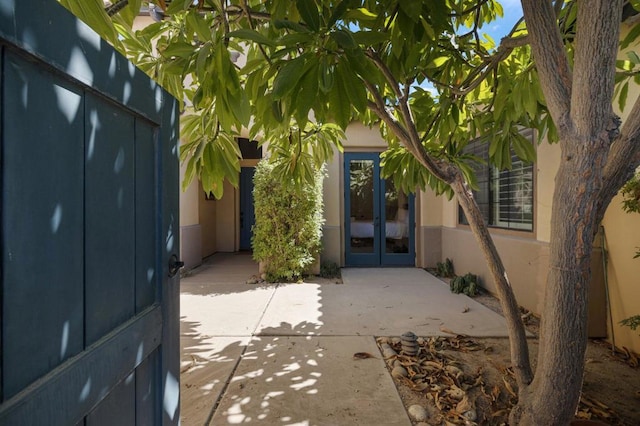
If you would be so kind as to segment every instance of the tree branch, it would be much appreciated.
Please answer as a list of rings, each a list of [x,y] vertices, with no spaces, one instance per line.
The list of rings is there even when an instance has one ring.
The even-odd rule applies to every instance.
[[[416,144],[412,139],[411,132],[392,116],[387,109],[383,98],[375,86],[369,82],[362,80],[375,101],[368,101],[368,106],[389,128],[411,154],[437,178],[449,184],[455,177],[451,170],[452,166],[447,163],[432,158],[418,139]],[[416,133],[414,122],[411,122],[411,126]]]
[[[475,89],[485,80],[488,75],[496,70],[499,63],[503,60],[507,58],[516,47],[524,46],[529,43],[529,37],[525,36],[511,37],[522,20],[522,18],[512,29],[509,35],[505,36],[501,41],[500,45],[494,55],[488,58],[480,65],[475,68],[460,85],[455,86],[429,78],[430,81],[436,85],[447,88],[455,95],[459,97],[465,96]]]
[[[115,3],[105,8],[105,11],[109,17],[111,17],[115,15],[128,5],[128,0],[120,0]]]
[[[566,130],[573,127],[570,118],[570,98],[572,82],[572,74],[559,30],[556,24],[556,14],[550,1],[530,0],[522,0],[523,11],[529,34],[530,43],[538,72],[541,86],[544,92],[549,111],[561,136],[565,134]]]
[[[620,134],[611,147],[609,155],[603,171],[603,181],[598,200],[598,211],[597,215],[598,221],[601,221],[612,198],[616,195],[619,190],[633,175],[637,167],[640,166],[640,96],[636,100],[630,113],[621,130]]]
[[[251,10],[248,5],[247,0],[243,0],[241,7],[246,15],[251,29],[255,30],[255,24],[253,20],[253,14]],[[273,64],[270,58],[267,54],[263,46],[258,43],[258,47],[261,53],[269,65],[270,66]]]
[[[365,54],[374,64],[382,73],[393,92],[395,96],[399,99],[403,96],[398,83],[393,75],[393,74],[382,60],[375,51],[371,49],[368,49],[364,51]]]
[[[469,188],[459,171],[451,185],[472,229],[476,241],[485,257],[503,311],[510,338],[510,353],[519,392],[524,392],[533,379],[525,330],[514,294],[505,269],[490,233],[485,223],[481,212]]]
[[[448,15],[451,17],[461,17],[467,14],[478,11],[482,6],[488,2],[488,0],[482,0],[477,2],[477,4],[469,8],[458,13],[452,13]]]
[[[581,0],[578,6],[577,27],[581,29],[576,38],[574,60],[574,69],[579,69],[580,73],[575,73],[573,77],[571,100],[571,117],[578,133],[591,138],[601,138],[612,139],[601,133],[608,131],[613,115],[611,101],[613,97],[615,74],[615,63],[618,51],[619,33],[623,0]],[[593,134],[585,134],[588,128]]]

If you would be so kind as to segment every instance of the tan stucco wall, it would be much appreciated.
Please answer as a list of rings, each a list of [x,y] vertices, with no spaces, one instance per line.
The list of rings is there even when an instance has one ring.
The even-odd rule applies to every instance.
[[[534,224],[536,240],[543,242],[550,243],[551,233],[550,229],[551,223],[552,202],[555,177],[560,163],[561,151],[558,144],[551,144],[544,142],[537,147],[537,155],[535,185],[535,220]]]
[[[523,306],[535,312],[540,312],[543,289],[547,273],[548,257],[548,245],[531,238],[513,236],[492,232],[492,236],[507,271],[519,303]],[[455,273],[459,275],[471,272],[479,276],[482,281],[482,286],[495,293],[494,283],[489,279],[489,272],[484,257],[480,251],[471,231],[467,227],[453,228],[444,227],[442,241],[443,241],[442,254],[444,259],[449,258],[453,260]]]
[[[217,228],[216,224],[217,220],[217,210],[218,200],[207,200],[206,195],[203,189],[198,190],[198,203],[199,221],[201,228],[201,244],[202,258],[208,257],[217,251]]]
[[[534,179],[535,191],[535,213],[534,232],[523,232],[492,229],[491,234],[507,271],[519,304],[536,313],[541,313],[549,261],[550,224],[554,183],[560,159],[560,149],[557,144],[551,145],[545,142],[537,147],[536,175]],[[491,292],[495,292],[494,286],[490,279],[486,262],[469,228],[463,225],[458,225],[458,204],[455,199],[450,201],[440,196],[441,210],[440,235],[438,235],[437,213],[423,212],[422,216],[429,225],[424,227],[419,235],[424,241],[418,242],[427,248],[422,257],[427,266],[435,266],[435,260],[440,261],[449,258],[453,260],[455,272],[461,274],[472,272],[480,277],[484,286]],[[591,336],[603,337],[606,333],[606,302],[600,252],[594,256],[593,269],[593,280],[591,292],[589,332]],[[437,247],[432,248],[432,253],[430,257],[427,238],[434,240],[441,239],[441,247],[438,260]]]
[[[640,246],[640,213],[625,213],[621,207],[622,197],[618,195],[612,201],[606,212],[603,222],[607,239],[608,251],[608,262],[607,273],[611,310],[613,339],[618,347],[624,346],[640,354],[640,330],[633,331],[626,327],[620,326],[619,321],[634,315],[640,315],[640,258],[632,258]],[[617,99],[613,104],[614,110],[624,121],[631,111],[632,105],[640,94],[640,86],[630,83],[625,109],[620,111]],[[622,38],[628,33],[630,27],[625,24],[622,28]],[[619,54],[619,59],[628,59],[625,50]],[[638,51],[638,45],[629,47],[627,51]]]
[[[224,188],[224,196],[219,200],[215,201],[216,205],[216,247],[218,252],[232,252],[237,250],[238,228],[239,221],[238,208],[238,191],[229,182],[225,181]]]
[[[185,263],[186,269],[191,269],[201,264],[202,256],[202,237],[198,210],[199,202],[198,198],[199,192],[199,185],[196,179],[184,191],[180,190],[180,257]],[[181,164],[180,173],[180,185],[182,188],[182,183],[186,166]]]
[[[382,151],[388,146],[381,136],[378,128],[374,127],[370,128],[358,122],[354,122],[349,125],[345,132],[346,138],[344,142],[344,147],[345,151]]]
[[[628,347],[636,352],[640,352],[640,330],[633,331],[628,328],[618,325],[621,320],[634,315],[640,315],[640,258],[632,259],[640,244],[640,213],[626,213],[620,207],[622,197],[618,196],[612,201],[603,221],[607,240],[608,256],[608,281],[613,323],[613,329],[616,345]]]
[[[333,262],[340,265],[343,265],[342,246],[342,230],[341,230],[343,202],[342,182],[342,167],[343,157],[336,147],[333,149],[333,160],[326,165],[326,170],[327,174],[324,180],[323,185],[324,216],[325,220],[323,228],[321,262]]]
[[[186,190],[180,192],[180,226],[186,226],[193,225],[199,223],[198,202],[199,189],[198,180],[193,180]],[[182,184],[186,167],[183,163],[180,168],[180,186],[182,189]]]

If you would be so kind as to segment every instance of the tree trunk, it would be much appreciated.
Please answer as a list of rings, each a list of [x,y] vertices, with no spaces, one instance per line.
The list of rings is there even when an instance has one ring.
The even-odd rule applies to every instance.
[[[521,391],[517,407],[511,412],[510,423],[520,425],[567,425],[573,417],[579,401],[584,371],[584,358],[587,342],[587,321],[588,289],[591,277],[590,264],[593,240],[605,206],[609,204],[614,191],[603,191],[603,175],[611,145],[618,135],[619,122],[612,112],[612,100],[622,4],[621,0],[584,0],[578,3],[577,26],[573,73],[570,69],[550,1],[522,0],[524,14],[530,33],[532,50],[549,110],[559,131],[562,152],[560,165],[555,181],[551,226],[550,261],[541,322],[538,361],[534,379],[529,388]]]
[[[529,388],[522,393],[517,408],[512,412],[511,423],[521,425],[566,425],[574,416],[581,392],[584,368],[584,357],[587,341],[587,320],[588,290],[591,277],[590,265],[593,238],[597,230],[597,207],[595,201],[601,188],[602,174],[609,140],[596,138],[560,142],[563,147],[562,160],[556,179],[551,226],[550,262],[541,323],[538,361],[534,379]]]
[[[519,389],[525,389],[533,379],[525,329],[520,315],[519,308],[505,269],[480,210],[462,175],[458,171],[454,180],[450,184],[464,212],[478,244],[482,251],[490,271],[506,321],[509,336],[511,360]]]

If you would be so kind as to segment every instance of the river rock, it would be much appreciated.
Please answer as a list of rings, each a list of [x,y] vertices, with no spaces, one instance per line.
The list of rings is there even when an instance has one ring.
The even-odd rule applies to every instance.
[[[408,375],[408,371],[402,366],[396,366],[392,369],[391,374],[394,378],[398,378],[407,377]]]
[[[418,354],[419,350],[419,346],[417,342],[417,336],[412,332],[405,332],[401,337],[401,343],[402,353],[407,356],[414,357]]]
[[[408,412],[412,419],[416,421],[421,422],[426,421],[428,417],[428,414],[426,409],[420,405],[414,404],[416,405],[412,405],[408,408]]]
[[[381,348],[383,358],[387,359],[392,357],[397,356],[397,354],[395,350],[388,344],[384,343],[380,345],[380,350]]]

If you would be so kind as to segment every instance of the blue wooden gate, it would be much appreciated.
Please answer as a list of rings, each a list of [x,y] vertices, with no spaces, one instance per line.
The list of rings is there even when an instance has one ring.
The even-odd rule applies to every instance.
[[[0,104],[1,268],[0,425],[134,425],[177,424],[179,417],[179,277],[174,274],[178,253],[178,112],[175,100],[53,0],[1,0],[0,5]]]

